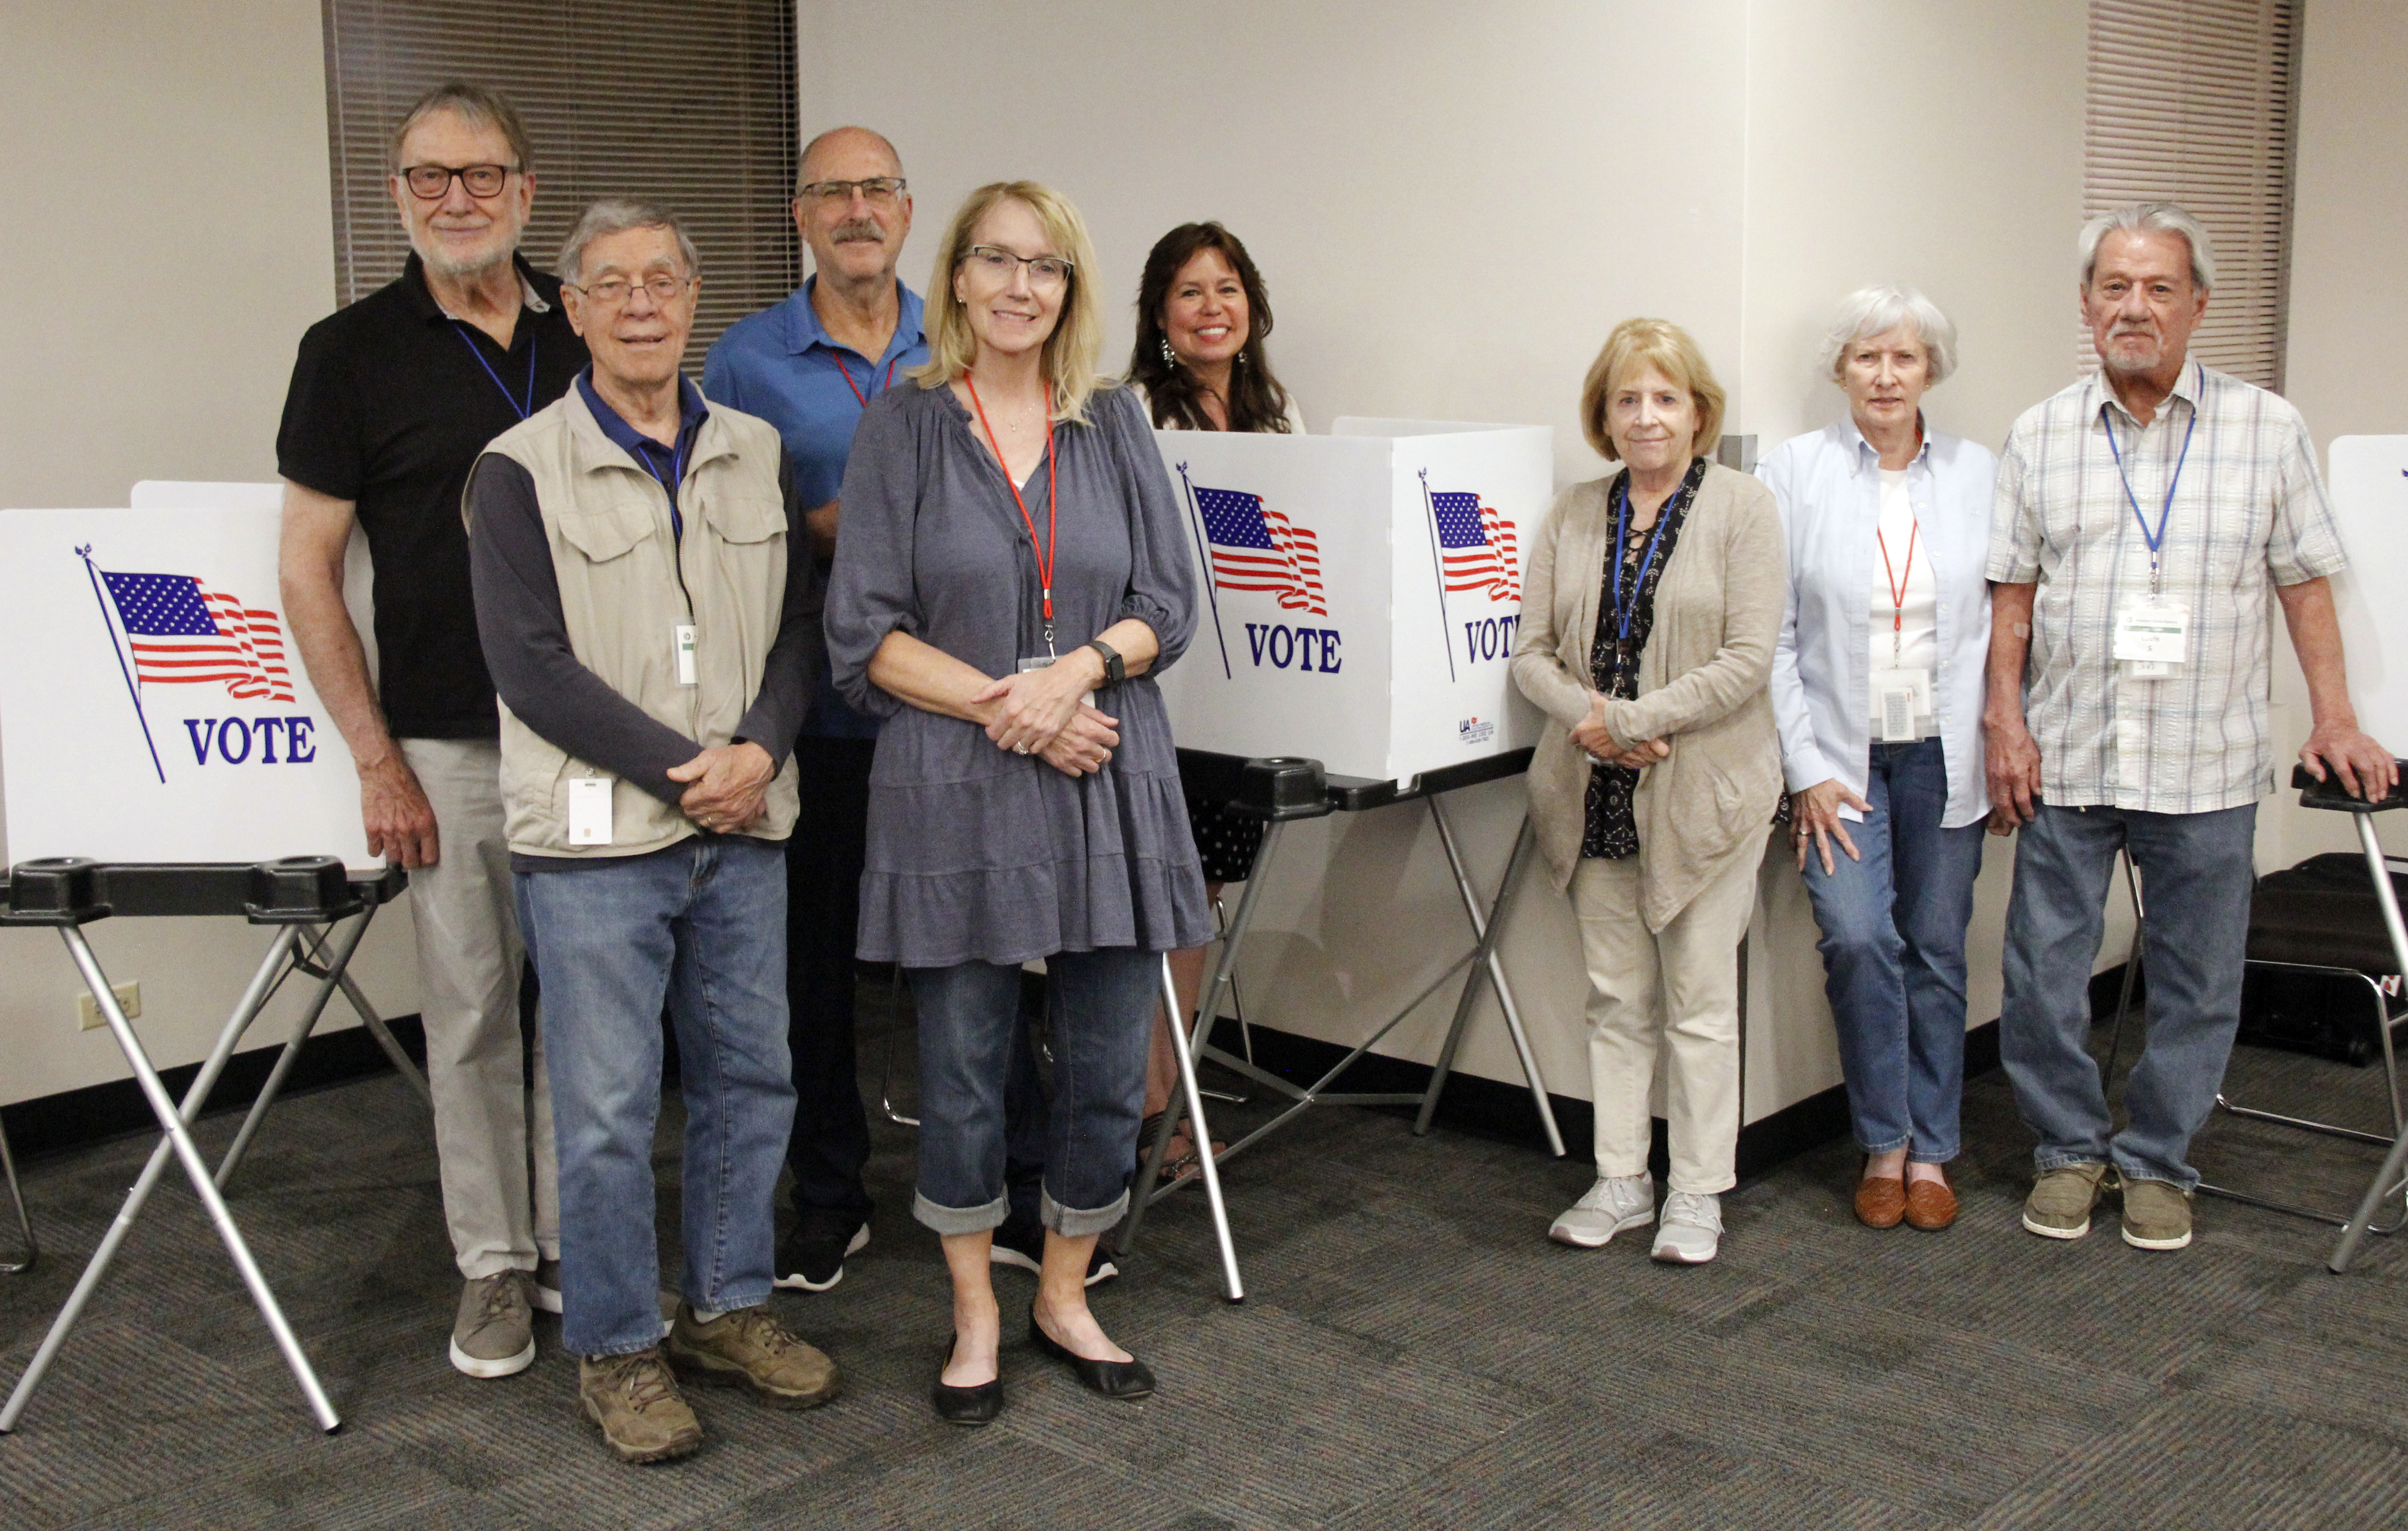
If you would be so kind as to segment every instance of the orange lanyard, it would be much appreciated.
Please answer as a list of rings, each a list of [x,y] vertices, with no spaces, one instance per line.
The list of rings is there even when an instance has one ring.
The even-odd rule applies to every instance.
[[[1893,600],[1893,659],[1894,665],[1901,651],[1903,597],[1911,577],[1919,526],[1917,522],[1912,526],[1904,576],[1893,573],[1885,537],[1877,526],[1876,534],[1885,565],[1885,576]]]
[[[851,379],[849,369],[840,356],[831,350],[831,357],[862,408],[867,409],[870,396]],[[873,390],[879,393],[892,387],[895,368],[902,356],[898,352],[887,365],[887,381],[883,388]],[[875,385],[877,379],[877,368],[874,363],[870,366],[869,380]]]
[[[1053,427],[1049,412],[1046,422],[1046,459],[1049,476],[1049,522],[1046,546],[1039,547],[1034,522],[1017,485],[1012,482],[998,444],[984,413],[971,373],[965,371],[964,379],[996,461],[1026,525],[1040,580],[1044,639],[1050,655],[1054,652],[1054,614],[1050,587],[1058,544],[1058,479],[1054,465]]]

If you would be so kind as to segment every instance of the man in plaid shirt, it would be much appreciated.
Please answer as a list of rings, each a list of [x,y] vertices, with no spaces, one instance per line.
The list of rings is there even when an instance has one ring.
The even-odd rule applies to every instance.
[[[2111,1173],[2123,1188],[2122,1238],[2142,1250],[2179,1250],[2191,1240],[2189,1139],[2214,1104],[2236,1028],[2253,881],[2256,801],[2274,787],[2269,730],[2269,590],[2280,606],[2308,686],[2314,727],[2300,757],[2320,780],[2329,769],[2355,794],[2383,796],[2399,779],[2393,755],[2356,725],[2329,579],[2346,563],[2308,436],[2298,412],[2278,396],[2188,359],[2186,347],[2208,305],[2214,266],[2207,234],[2179,207],[2155,202],[2094,218],[2083,230],[2081,297],[2101,367],[2020,417],[2000,456],[1989,565],[1994,619],[1984,726],[1994,834],[2021,830],[2006,931],[2000,1052],[2023,1117],[2040,1140],[2024,1227],[2045,1238],[2082,1238]],[[2146,887],[2147,1041],[2126,1087],[2127,1126],[2113,1132],[2100,1070],[2086,1051],[2086,989],[2117,849],[2128,850]]]

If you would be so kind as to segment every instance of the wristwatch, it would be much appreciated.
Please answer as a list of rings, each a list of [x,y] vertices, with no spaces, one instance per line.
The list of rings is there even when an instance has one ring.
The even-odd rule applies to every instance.
[[[1093,639],[1082,646],[1096,651],[1104,663],[1104,685],[1116,686],[1124,680],[1125,673],[1124,660],[1116,651],[1099,639]]]

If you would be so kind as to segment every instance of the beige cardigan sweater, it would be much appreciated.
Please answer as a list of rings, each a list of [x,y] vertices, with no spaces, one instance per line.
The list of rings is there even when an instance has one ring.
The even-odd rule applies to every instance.
[[[1761,857],[1784,781],[1767,681],[1786,596],[1784,538],[1772,494],[1753,477],[1710,464],[1656,590],[1652,633],[1641,659],[1638,699],[1605,702],[1604,726],[1624,746],[1658,737],[1670,744],[1670,757],[1643,771],[1634,804],[1640,844],[1641,911],[1650,931],[1659,933],[1736,857]],[[1571,486],[1560,494],[1536,540],[1525,582],[1522,623],[1510,671],[1517,687],[1548,716],[1527,777],[1530,814],[1556,887],[1566,889],[1581,857],[1591,763],[1568,732],[1589,713],[1592,651],[1613,521],[1611,490],[1619,474]]]

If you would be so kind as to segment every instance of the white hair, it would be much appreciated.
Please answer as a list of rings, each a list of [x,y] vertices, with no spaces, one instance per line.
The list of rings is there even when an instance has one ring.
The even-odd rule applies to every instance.
[[[587,249],[594,241],[639,228],[663,228],[672,233],[687,277],[699,275],[698,252],[677,215],[651,205],[622,198],[604,198],[588,206],[563,243],[555,269],[560,280],[572,286],[582,286],[582,259]]]
[[[2077,250],[2082,283],[2086,290],[2091,283],[2100,245],[2110,232],[2173,234],[2180,236],[2187,243],[2193,284],[2202,294],[2214,290],[2215,268],[2211,238],[2204,227],[2187,211],[2176,204],[2162,201],[2128,205],[2099,215],[2085,222],[2078,239]]]
[[[1826,337],[1824,351],[1828,376],[1836,382],[1842,378],[1847,351],[1856,342],[1903,325],[1913,331],[1927,350],[1929,360],[1929,383],[1936,385],[1956,370],[1956,333],[1955,325],[1940,308],[1917,290],[1886,284],[1863,287],[1842,300]]]

